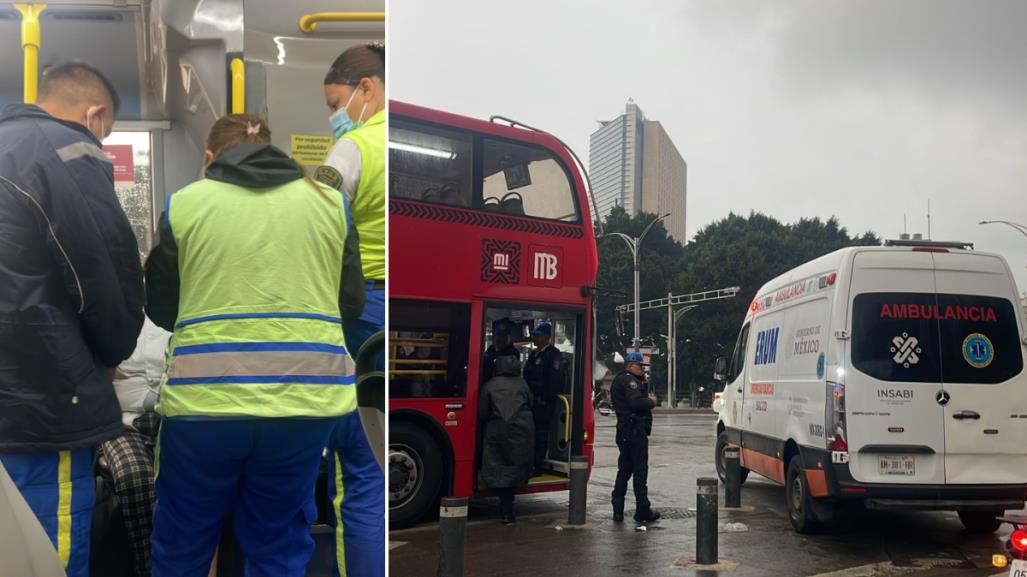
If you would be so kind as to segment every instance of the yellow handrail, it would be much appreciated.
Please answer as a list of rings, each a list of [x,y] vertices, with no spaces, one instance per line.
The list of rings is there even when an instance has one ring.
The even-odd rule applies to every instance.
[[[231,114],[243,114],[245,111],[245,66],[242,58],[235,58],[231,60],[230,66],[232,81],[232,91]]]
[[[300,18],[299,24],[300,30],[306,33],[315,32],[317,23],[322,22],[385,22],[385,12],[320,12],[305,15]]]
[[[569,398],[563,394],[559,394],[558,397],[563,403],[565,407],[567,418],[565,423],[565,427],[564,436],[565,442],[570,443],[571,437],[570,431],[571,421],[571,411]]]
[[[38,94],[38,54],[41,40],[39,15],[47,8],[46,4],[15,4],[14,7],[22,16],[21,35],[21,43],[24,54],[23,72],[24,76],[24,102],[28,104],[35,104]]]

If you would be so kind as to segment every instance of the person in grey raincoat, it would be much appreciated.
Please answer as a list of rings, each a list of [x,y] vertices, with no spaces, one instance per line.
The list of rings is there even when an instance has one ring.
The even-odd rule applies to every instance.
[[[485,486],[495,491],[500,499],[504,524],[512,524],[514,520],[514,493],[516,489],[526,484],[531,475],[534,455],[534,422],[532,412],[532,393],[526,381],[521,376],[521,363],[516,356],[501,356],[496,358],[494,376],[483,386],[478,406],[478,417],[484,430],[482,467],[480,477]]]

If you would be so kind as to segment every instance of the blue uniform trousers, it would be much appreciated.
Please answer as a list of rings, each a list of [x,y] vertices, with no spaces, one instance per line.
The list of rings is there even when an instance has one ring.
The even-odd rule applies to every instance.
[[[314,548],[309,526],[317,519],[314,492],[320,459],[336,419],[315,419],[261,418],[230,420],[198,420],[171,418],[163,421],[159,435],[156,471],[156,500],[152,539],[153,577],[206,577],[227,514],[232,513],[235,535],[246,558],[248,577],[303,577]]]
[[[358,412],[339,418],[329,446],[331,471],[329,487],[336,518],[336,574],[345,577],[385,577],[385,547],[384,474],[378,465],[364,433]],[[362,345],[370,336],[385,327],[385,290],[374,288],[374,281],[367,281],[366,305],[359,321],[345,323],[344,330],[348,349],[354,358]],[[376,368],[384,371],[384,357],[379,357]]]
[[[385,487],[384,473],[379,466],[366,437],[357,411],[338,418],[330,443],[332,449],[329,473],[329,495],[332,501],[336,519],[336,566],[333,575],[344,577],[385,577],[385,519],[384,515]]]
[[[65,568],[68,577],[88,577],[91,522],[96,490],[93,472],[94,448],[87,448],[69,451],[30,453],[0,453],[0,459],[8,473],[53,543],[56,551]]]

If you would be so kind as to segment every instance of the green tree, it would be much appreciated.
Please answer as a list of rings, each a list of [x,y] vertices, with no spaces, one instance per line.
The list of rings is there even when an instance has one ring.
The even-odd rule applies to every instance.
[[[792,225],[753,211],[748,217],[732,214],[699,230],[691,242],[684,246],[670,238],[662,224],[657,224],[642,243],[640,253],[640,301],[659,298],[671,293],[680,294],[737,286],[742,290],[735,299],[707,303],[685,314],[678,323],[678,390],[687,390],[691,384],[710,383],[714,358],[731,354],[744,313],[762,284],[796,266],[845,246],[881,244],[879,237],[871,231],[852,237],[837,219],[803,218]],[[623,241],[610,235],[599,239],[600,264],[597,287],[620,291],[625,296],[599,296],[597,313],[601,355],[608,355],[629,345],[634,326],[629,314],[622,336],[617,336],[615,307],[633,301],[632,255]],[[633,217],[618,207],[605,219],[605,233],[618,232],[636,237],[655,215],[643,214]],[[665,350],[667,344],[660,335],[666,332],[666,310],[643,311],[641,318],[641,337]],[[666,392],[666,356],[661,356],[651,367],[658,392]]]

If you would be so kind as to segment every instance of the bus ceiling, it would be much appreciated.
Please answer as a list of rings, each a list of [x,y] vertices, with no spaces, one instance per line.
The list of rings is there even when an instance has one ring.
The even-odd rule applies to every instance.
[[[347,10],[366,14],[355,21],[342,13],[324,13],[325,0],[295,0],[288,2],[253,0],[57,0],[44,3],[27,2],[40,21],[38,42],[29,33],[26,43],[38,46],[37,72],[26,72],[37,79],[47,67],[69,60],[80,60],[100,68],[114,83],[122,102],[117,129],[165,128],[167,190],[176,190],[198,177],[206,137],[217,117],[239,110],[268,117],[275,145],[290,152],[292,135],[322,141],[330,138],[327,109],[316,106],[324,101],[322,82],[328,66],[347,47],[384,38],[384,22],[374,16],[384,14],[384,0],[355,0],[346,3]],[[24,75],[12,72],[25,70],[21,14],[9,3],[0,3],[0,69],[10,72],[0,80],[0,104],[25,101]],[[320,22],[308,32],[301,29],[301,22]]]

